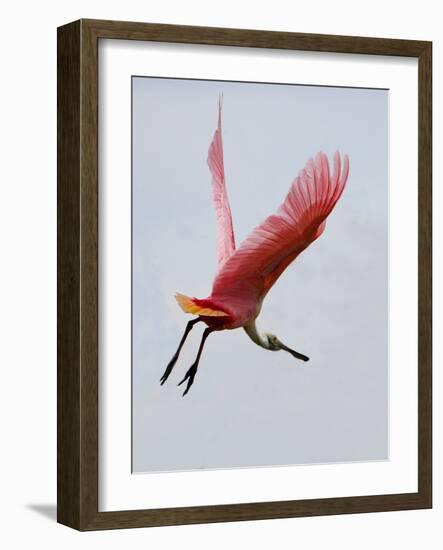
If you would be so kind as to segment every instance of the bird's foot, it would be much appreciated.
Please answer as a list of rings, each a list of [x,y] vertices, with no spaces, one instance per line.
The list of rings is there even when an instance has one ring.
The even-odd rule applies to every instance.
[[[185,375],[183,379],[179,382],[178,386],[182,385],[187,379],[188,381],[185,391],[183,392],[183,396],[185,396],[188,392],[194,381],[195,375],[197,371],[197,366],[198,366],[195,362],[188,370]]]
[[[167,366],[165,371],[163,375],[160,380],[161,385],[163,385],[166,381],[171,373],[174,366],[177,361],[178,357],[178,354],[175,354]]]

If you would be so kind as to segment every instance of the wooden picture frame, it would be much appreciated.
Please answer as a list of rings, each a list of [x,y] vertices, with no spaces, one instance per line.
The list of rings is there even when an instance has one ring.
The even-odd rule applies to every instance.
[[[58,432],[58,504],[58,522],[80,530],[92,530],[325,515],[428,508],[432,507],[432,470],[431,331],[432,317],[431,262],[432,96],[432,42],[389,39],[308,34],[92,20],[80,20],[58,28]],[[418,127],[419,282],[418,439],[418,492],[410,493],[302,500],[107,512],[98,512],[98,183],[98,40],[115,39],[311,51],[412,57],[418,59],[419,114]]]

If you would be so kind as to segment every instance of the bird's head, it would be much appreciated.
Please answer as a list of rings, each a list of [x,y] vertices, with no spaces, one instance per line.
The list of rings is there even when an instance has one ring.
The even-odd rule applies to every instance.
[[[307,362],[310,358],[288,347],[284,344],[274,335],[269,333],[264,333],[268,343],[268,349],[272,351],[277,351],[282,350],[286,351],[296,358]]]

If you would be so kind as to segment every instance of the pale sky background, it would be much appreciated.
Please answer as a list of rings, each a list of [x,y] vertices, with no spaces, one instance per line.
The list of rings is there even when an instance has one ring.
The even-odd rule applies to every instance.
[[[135,77],[133,81],[133,472],[141,472],[380,460],[388,457],[388,91],[380,90],[166,79]],[[324,234],[287,269],[266,298],[257,324],[260,330],[275,333],[283,342],[312,358],[306,364],[283,352],[273,353],[257,347],[241,329],[211,334],[207,341],[196,377],[188,396],[182,398],[183,387],[176,387],[195,358],[204,324],[198,325],[192,330],[176,366],[164,387],[158,382],[178,344],[190,316],[184,314],[173,299],[176,291],[203,298],[210,294],[215,268],[215,220],[211,199],[211,177],[205,160],[217,121],[218,94],[224,93],[223,130],[226,178],[237,243],[281,204],[293,179],[311,156],[322,150],[331,158],[335,150],[350,154],[350,174],[344,194],[328,220]]]

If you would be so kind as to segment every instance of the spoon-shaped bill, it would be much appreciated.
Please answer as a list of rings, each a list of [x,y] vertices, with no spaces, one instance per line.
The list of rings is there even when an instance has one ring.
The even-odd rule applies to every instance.
[[[294,350],[281,343],[281,348],[289,353],[294,357],[298,359],[307,362],[305,361],[309,361],[309,357]]]

